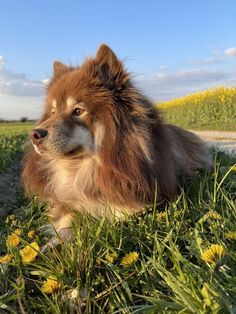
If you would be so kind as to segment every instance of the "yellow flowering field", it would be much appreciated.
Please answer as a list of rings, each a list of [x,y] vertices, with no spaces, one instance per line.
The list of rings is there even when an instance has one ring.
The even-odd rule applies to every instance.
[[[173,123],[186,128],[199,129],[236,130],[236,87],[218,87],[214,89],[210,89],[198,92],[162,103],[158,103],[156,106],[161,109],[165,118],[168,122]]]

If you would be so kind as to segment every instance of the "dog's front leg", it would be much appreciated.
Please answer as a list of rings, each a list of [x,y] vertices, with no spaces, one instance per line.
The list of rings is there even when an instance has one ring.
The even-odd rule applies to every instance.
[[[60,205],[55,206],[51,208],[50,207],[48,215],[50,219],[51,225],[51,226],[50,230],[48,230],[51,234],[58,235],[61,240],[66,242],[70,242],[73,240],[72,219],[72,215],[70,211],[67,208]]]

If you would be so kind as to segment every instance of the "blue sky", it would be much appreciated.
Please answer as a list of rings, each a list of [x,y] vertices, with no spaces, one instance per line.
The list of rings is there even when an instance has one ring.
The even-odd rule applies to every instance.
[[[6,1],[0,3],[0,117],[7,118],[18,118],[22,116],[37,118],[42,110],[44,95],[44,84],[41,82],[51,77],[52,60],[58,59],[66,63],[80,64],[86,56],[94,55],[100,43],[107,43],[126,64],[127,68],[134,73],[136,83],[152,100],[159,101],[184,95],[191,92],[223,84],[230,85],[236,85],[236,1],[202,0],[196,1],[192,0],[142,1],[127,0],[113,1],[104,0],[96,1],[79,1],[44,0],[36,1],[16,0]]]

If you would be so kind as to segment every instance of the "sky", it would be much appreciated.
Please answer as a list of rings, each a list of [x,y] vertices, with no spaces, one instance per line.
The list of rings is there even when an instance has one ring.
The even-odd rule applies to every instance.
[[[45,84],[52,75],[52,64],[55,59],[67,64],[80,65],[86,57],[95,55],[100,44],[105,43],[109,45],[121,60],[125,62],[126,67],[133,75],[135,83],[152,101],[159,102],[182,96],[197,91],[221,85],[236,86],[236,0],[165,0],[124,0],[114,1],[108,0],[90,1],[70,0],[66,1],[58,0],[42,0],[38,1],[20,0],[1,0],[0,5],[0,118],[9,119],[18,119],[24,116],[35,119],[39,117],[43,109],[45,94]]]

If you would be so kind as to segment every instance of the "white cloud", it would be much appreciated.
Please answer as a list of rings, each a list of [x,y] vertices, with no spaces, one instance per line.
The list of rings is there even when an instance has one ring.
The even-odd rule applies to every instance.
[[[42,81],[36,80],[28,79],[24,73],[16,73],[5,68],[5,61],[3,57],[4,56],[0,56],[0,118],[9,119],[18,119],[23,116],[27,116],[28,118],[32,118],[37,119],[42,111],[43,97],[45,87]]]
[[[32,119],[38,119],[40,116],[42,112],[43,102],[43,98],[41,97],[34,97],[26,96],[28,97],[21,96],[21,97],[9,95],[0,95],[0,118],[11,120],[18,119],[25,116]]]
[[[1,69],[4,65],[5,64],[5,60],[4,60],[3,56],[0,56],[0,71]]]
[[[51,80],[48,78],[46,80],[45,78],[42,82],[45,86],[49,85],[49,84]]]
[[[195,60],[191,62],[190,63],[190,64],[195,65],[207,65],[216,64],[223,63],[225,61],[223,57],[217,56],[213,56],[208,58],[203,59]]]
[[[236,57],[236,48],[234,47],[230,47],[232,48],[227,48],[224,52],[224,54],[228,57]]]
[[[163,86],[163,85],[172,83],[177,84],[181,84],[183,83],[189,85],[205,81],[209,82],[213,80],[213,81],[224,78],[225,77],[225,73],[221,71],[217,70],[203,69],[197,69],[195,70],[189,70],[179,71],[172,73],[157,73],[156,76],[156,81],[159,85]]]
[[[162,65],[159,67],[160,71],[164,71],[168,70],[168,67],[166,65]]]
[[[195,69],[193,70],[180,71],[172,72],[160,72],[154,75],[150,76],[145,76],[141,78],[137,78],[136,85],[150,98],[155,101],[164,101],[173,98],[182,96],[195,91],[224,84],[231,85],[236,85],[236,73],[223,71],[219,70],[209,69]]]
[[[21,73],[16,73],[6,69],[5,67],[5,63],[4,59],[1,55],[0,58],[0,95],[5,95],[26,96],[41,96],[43,93],[44,87],[42,82],[41,81],[28,79],[25,74]]]

